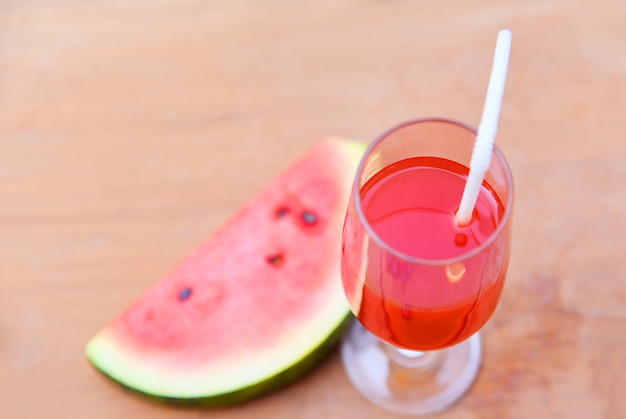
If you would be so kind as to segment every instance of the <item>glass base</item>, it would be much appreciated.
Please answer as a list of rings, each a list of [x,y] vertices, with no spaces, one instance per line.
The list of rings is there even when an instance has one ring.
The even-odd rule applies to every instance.
[[[418,415],[439,412],[448,408],[462,397],[472,385],[480,368],[481,358],[481,341],[478,332],[467,340],[452,347],[436,351],[421,352],[398,349],[379,340],[362,326],[358,321],[354,321],[342,343],[341,352],[344,367],[354,386],[369,400],[385,409],[399,413]]]

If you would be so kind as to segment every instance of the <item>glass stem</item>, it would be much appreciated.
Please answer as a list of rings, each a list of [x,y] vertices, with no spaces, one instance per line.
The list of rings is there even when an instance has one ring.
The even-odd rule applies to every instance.
[[[436,367],[442,355],[440,351],[416,351],[405,349],[396,348],[383,342],[386,348],[386,351],[392,361],[401,366],[407,368],[421,368]]]

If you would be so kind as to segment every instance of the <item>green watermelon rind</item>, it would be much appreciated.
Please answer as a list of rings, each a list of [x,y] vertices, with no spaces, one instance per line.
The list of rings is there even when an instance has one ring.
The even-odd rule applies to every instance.
[[[187,398],[183,397],[171,397],[153,394],[128,386],[114,377],[107,374],[106,369],[100,367],[98,360],[89,356],[92,351],[88,351],[88,357],[93,366],[102,374],[124,390],[148,400],[169,405],[183,407],[227,407],[241,404],[284,388],[305,376],[324,360],[337,345],[353,320],[352,314],[347,310],[345,318],[319,345],[303,356],[295,363],[258,382],[245,384],[245,387],[221,393]]]
[[[177,369],[164,366],[156,367],[149,363],[144,365],[141,354],[130,351],[122,351],[116,344],[115,331],[105,330],[92,339],[87,345],[86,354],[90,362],[107,377],[136,393],[152,399],[165,401],[171,404],[194,406],[219,406],[241,402],[283,386],[301,376],[311,367],[320,361],[322,357],[337,341],[343,331],[350,312],[342,293],[328,287],[329,300],[314,316],[301,324],[297,330],[290,330],[290,334],[278,336],[278,342],[271,347],[257,348],[254,353],[255,357],[244,360],[235,355],[230,359],[221,357],[219,365],[212,364],[200,369],[172,374]],[[335,285],[339,283],[340,279],[337,275],[329,284]],[[332,331],[327,325],[337,325]],[[260,364],[259,359],[265,360]]]

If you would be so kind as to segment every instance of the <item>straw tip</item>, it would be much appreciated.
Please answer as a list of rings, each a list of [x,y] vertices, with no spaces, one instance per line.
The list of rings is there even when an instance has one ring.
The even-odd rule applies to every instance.
[[[503,29],[499,31],[498,36],[498,41],[502,42],[506,42],[507,44],[511,44],[512,34],[511,30],[507,29]]]
[[[467,227],[471,224],[472,220],[472,215],[471,213],[469,217],[465,215],[463,216],[459,216],[458,212],[455,217],[456,221],[458,227]]]

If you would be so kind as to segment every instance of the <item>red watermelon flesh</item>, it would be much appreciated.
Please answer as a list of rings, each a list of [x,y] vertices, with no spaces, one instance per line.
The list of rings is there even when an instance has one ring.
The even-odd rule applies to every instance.
[[[328,138],[317,145],[300,160],[269,184],[179,264],[91,340],[87,347],[87,358],[103,373],[124,386],[143,394],[164,400],[217,405],[242,401],[285,384],[305,372],[318,361],[337,335],[349,312],[342,289],[340,275],[341,232],[353,177],[366,145],[336,138]]]

